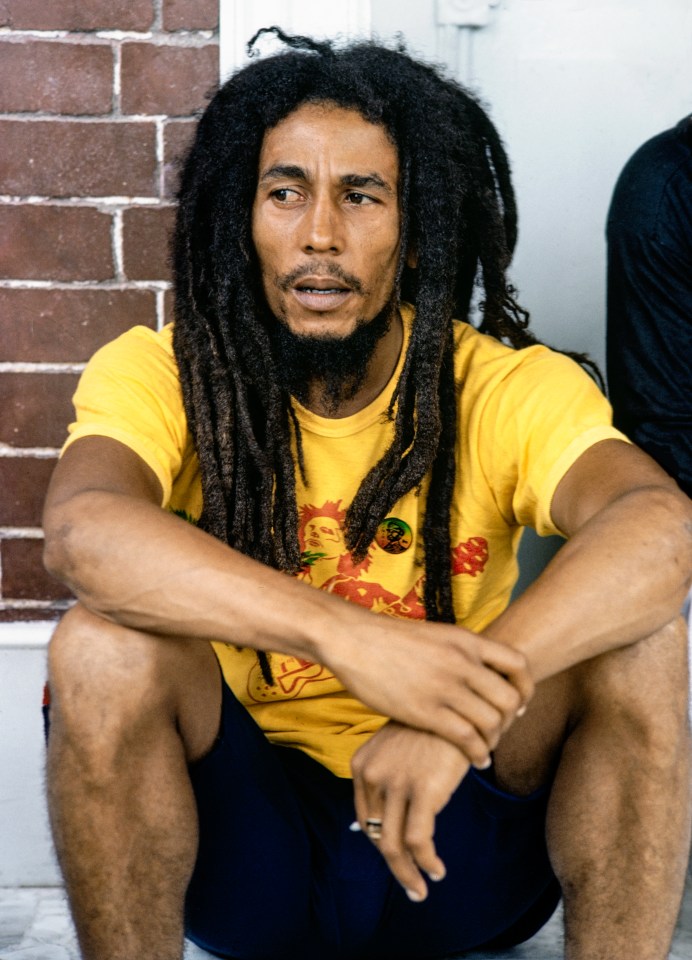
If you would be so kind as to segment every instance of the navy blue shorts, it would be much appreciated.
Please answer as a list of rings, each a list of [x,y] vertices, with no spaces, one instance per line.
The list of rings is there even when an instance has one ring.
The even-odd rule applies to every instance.
[[[545,841],[545,817],[549,788],[527,797],[514,797],[494,786],[491,773],[470,772],[436,820],[435,843],[448,871],[445,881],[429,884],[429,897],[420,904],[410,902],[373,844],[362,834],[348,830],[355,817],[351,780],[338,778],[299,750],[271,745],[225,683],[220,735],[210,754],[189,767],[201,822],[199,852],[186,903],[186,935],[201,947],[219,956],[249,960],[336,960],[340,958],[394,960],[437,958],[478,947],[501,949],[529,938],[549,919],[559,902],[560,890],[549,863]]]

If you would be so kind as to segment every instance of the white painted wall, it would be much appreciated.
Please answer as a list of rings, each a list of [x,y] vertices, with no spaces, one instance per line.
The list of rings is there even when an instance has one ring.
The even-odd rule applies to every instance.
[[[369,36],[371,31],[371,0],[220,0],[220,74],[223,79],[233,70],[247,63],[246,44],[259,28],[276,25],[288,33],[308,35],[317,38],[343,36],[349,37]],[[266,53],[273,48],[271,42],[262,42],[261,50]]]
[[[490,103],[513,160],[520,213],[520,239],[514,274],[540,335],[566,348],[589,351],[603,364],[605,335],[605,219],[614,182],[627,158],[644,141],[692,111],[692,4],[687,0],[512,0],[497,16],[494,27],[478,33],[474,53],[474,76]]]
[[[45,751],[41,707],[43,686],[45,679],[46,644],[55,623],[0,623],[0,886],[15,886],[52,885],[60,881],[51,846],[44,796],[44,763]]]
[[[589,351],[602,365],[604,361],[605,324],[605,257],[604,224],[612,188],[625,161],[638,145],[692,111],[692,3],[688,0],[505,0],[491,13],[488,27],[461,31],[458,47],[459,78],[481,94],[505,141],[512,162],[519,207],[520,238],[512,274],[539,336],[562,347]],[[385,39],[399,29],[415,49],[432,58],[447,51],[446,41],[435,24],[435,3],[373,0],[373,30]]]

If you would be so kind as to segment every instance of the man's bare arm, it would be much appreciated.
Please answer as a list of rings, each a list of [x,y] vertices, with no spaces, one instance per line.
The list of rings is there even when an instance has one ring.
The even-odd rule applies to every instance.
[[[527,655],[536,682],[599,654],[646,637],[678,616],[692,579],[692,503],[675,484],[642,450],[615,439],[596,444],[583,454],[558,485],[552,504],[553,520],[570,539],[532,585],[484,633],[505,642]]]
[[[690,502],[644,453],[619,441],[607,441],[587,451],[561,482],[553,502],[553,515],[560,528],[573,536],[534,585],[484,632],[524,651],[537,681],[598,654],[645,638],[676,617],[688,586],[692,566]],[[363,828],[368,816],[383,817],[382,841],[378,845],[396,878],[416,900],[428,895],[423,873],[439,876],[445,871],[434,845],[434,825],[436,816],[469,768],[464,754],[438,737],[391,723],[378,732],[356,753],[352,764],[358,818]]]
[[[44,509],[45,563],[50,572],[68,585],[83,604],[97,614],[123,625],[159,634],[223,640],[262,649],[272,649],[272,642],[283,638],[284,649],[293,640],[297,648],[284,651],[311,657],[310,636],[300,637],[300,621],[294,625],[289,637],[282,621],[281,603],[267,604],[269,591],[280,601],[285,578],[235,552],[191,524],[160,508],[161,490],[157,478],[140,457],[123,445],[107,438],[91,437],[80,440],[67,450],[55,469]],[[306,605],[300,612],[312,615],[319,614],[319,597],[301,590],[295,603]],[[228,618],[246,608],[255,616]]]
[[[46,565],[91,611],[122,625],[157,634],[223,641],[260,650],[278,651],[325,664],[353,694],[379,712],[412,726],[433,731],[458,745],[473,763],[483,764],[500,735],[533,692],[523,654],[455,626],[396,620],[378,615],[302,583],[245,556],[160,507],[161,489],[151,469],[134,453],[114,439],[91,437],[78,440],[67,450],[56,469],[45,508]]]

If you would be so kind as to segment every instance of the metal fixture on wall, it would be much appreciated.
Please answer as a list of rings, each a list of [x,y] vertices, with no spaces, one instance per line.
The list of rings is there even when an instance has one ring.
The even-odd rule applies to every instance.
[[[473,39],[475,31],[491,23],[491,10],[500,5],[501,0],[436,0],[437,43],[437,57],[447,63],[455,74],[462,82],[471,83],[473,79]]]

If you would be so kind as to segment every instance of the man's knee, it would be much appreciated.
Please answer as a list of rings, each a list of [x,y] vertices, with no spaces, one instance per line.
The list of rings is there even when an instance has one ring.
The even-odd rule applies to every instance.
[[[78,605],[66,614],[54,633],[49,646],[48,666],[53,705],[68,713],[85,710],[95,711],[94,720],[100,706],[107,702],[111,708],[120,702],[125,708],[129,702],[137,703],[157,686],[158,661],[158,644],[139,632],[127,629],[105,620]]]
[[[577,670],[577,711],[581,720],[593,721],[614,737],[626,738],[623,742],[630,750],[645,752],[648,762],[668,766],[682,751],[689,752],[689,725],[688,710],[689,694],[687,637],[685,622],[679,617],[651,635],[626,647],[615,650],[582,664]]]
[[[201,642],[158,637],[106,621],[78,604],[67,613],[57,628],[49,646],[49,681],[51,692],[51,723],[62,735],[78,740],[82,751],[93,747],[104,756],[117,751],[124,744],[144,743],[153,729],[165,726],[178,728],[186,740],[185,726],[193,726],[187,739],[203,742],[216,732],[217,712],[212,701],[220,695],[218,667],[210,645]],[[205,709],[208,714],[209,734],[194,726],[205,720]],[[192,700],[201,703],[197,717],[191,707]],[[192,748],[192,753],[203,752],[202,748]]]

